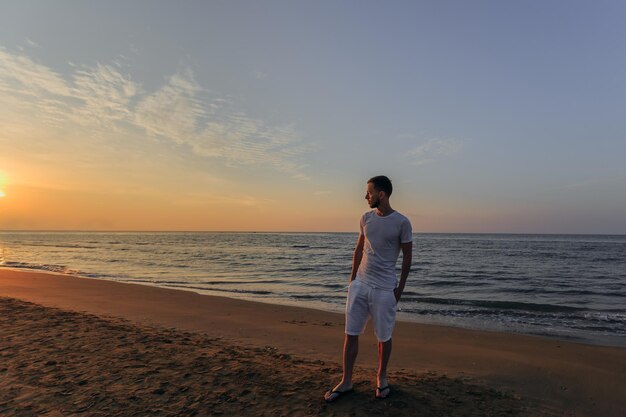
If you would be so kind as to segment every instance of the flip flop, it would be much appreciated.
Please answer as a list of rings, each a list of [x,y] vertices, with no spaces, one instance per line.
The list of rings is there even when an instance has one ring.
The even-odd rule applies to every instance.
[[[332,389],[328,391],[327,392],[328,396],[325,399],[326,402],[329,403],[333,402],[337,400],[343,396],[350,393],[354,392],[354,388],[352,388],[342,391]]]
[[[376,390],[375,397],[380,400],[388,398],[391,393],[391,390],[389,385],[388,385],[384,387],[377,387]],[[387,390],[387,394],[384,396],[381,394],[386,390]]]

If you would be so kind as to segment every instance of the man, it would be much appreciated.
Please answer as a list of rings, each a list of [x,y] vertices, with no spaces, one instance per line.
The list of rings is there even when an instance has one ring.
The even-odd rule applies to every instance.
[[[368,318],[371,317],[378,342],[378,364],[376,398],[383,399],[391,393],[387,379],[387,367],[392,347],[391,337],[395,322],[397,304],[402,295],[411,266],[412,256],[412,231],[410,221],[390,206],[389,198],[392,193],[392,183],[386,176],[375,176],[368,181],[365,196],[372,211],[365,213],[360,220],[360,233],[354,253],[346,307],[345,339],[343,353],[343,378],[337,386],[325,393],[325,400],[331,403],[345,394],[353,391],[353,369],[358,351],[358,338],[364,331]],[[399,283],[396,278],[395,265],[401,249],[403,254],[402,268]]]

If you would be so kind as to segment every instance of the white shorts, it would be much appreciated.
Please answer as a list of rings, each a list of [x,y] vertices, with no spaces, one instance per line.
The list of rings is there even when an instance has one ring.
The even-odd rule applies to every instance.
[[[346,307],[346,317],[345,334],[352,336],[363,334],[368,320],[371,316],[376,336],[379,342],[385,342],[391,339],[392,333],[395,325],[397,301],[393,290],[375,288],[365,283],[358,279],[354,279],[349,286]]]

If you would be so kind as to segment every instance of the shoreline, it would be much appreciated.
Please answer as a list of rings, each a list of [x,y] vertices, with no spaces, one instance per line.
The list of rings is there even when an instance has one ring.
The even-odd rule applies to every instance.
[[[291,301],[287,299],[274,298],[267,300],[261,298],[247,297],[245,295],[235,296],[216,290],[203,290],[181,286],[167,285],[155,285],[158,283],[146,283],[139,281],[127,281],[98,277],[74,275],[70,272],[60,272],[51,270],[2,266],[0,271],[5,270],[27,273],[38,273],[100,281],[104,281],[122,284],[138,285],[176,291],[190,292],[198,295],[231,299],[277,306],[281,306],[305,308],[327,313],[339,314],[343,315],[343,307],[332,308],[333,304],[329,303],[308,301],[304,303],[295,300]],[[626,341],[623,337],[612,335],[595,336],[599,339],[594,339],[574,334],[567,336],[563,334],[549,334],[545,332],[533,331],[524,332],[519,330],[511,330],[503,328],[484,328],[480,324],[472,325],[470,319],[457,325],[454,320],[437,318],[426,319],[420,316],[414,316],[404,312],[400,308],[398,312],[397,321],[425,325],[446,327],[471,331],[506,334],[545,338],[550,340],[581,344],[593,346],[624,348]]]
[[[506,329],[504,324],[500,328],[485,328],[477,324],[469,324],[472,320],[467,318],[464,323],[455,323],[451,320],[436,318],[425,319],[421,316],[404,313],[399,309],[396,318],[397,322],[413,323],[421,325],[442,327],[482,332],[536,337],[558,341],[594,346],[622,348],[626,347],[626,339],[620,336],[608,335],[603,335],[596,339],[587,338],[578,335],[550,334],[546,331],[542,333],[538,331],[530,331],[526,332]],[[232,299],[277,306],[304,308],[327,313],[344,315],[344,307],[331,308],[335,306],[329,303],[308,301],[304,307],[300,301],[275,298],[269,299],[255,298],[243,296],[232,296],[216,290],[205,290],[187,289],[181,286],[155,285],[145,283],[108,280],[112,282],[151,286],[159,288],[190,292],[200,295]],[[80,277],[87,279],[107,279],[100,278]]]
[[[202,334],[248,348],[272,347],[285,354],[339,364],[343,337],[343,315],[306,308],[261,303],[231,298],[203,295],[194,292],[40,272],[31,272],[0,269],[0,296],[22,300],[43,306],[116,319],[123,319],[140,326],[152,326]],[[626,403],[621,390],[626,384],[626,349],[577,343],[536,336],[472,330],[402,321],[398,323],[394,336],[394,352],[390,365],[390,372],[433,373],[484,381],[490,386],[514,391],[530,401],[542,404],[542,409],[554,408],[584,416],[619,416],[626,410]],[[375,365],[375,340],[369,326],[362,338],[357,368],[370,373]],[[329,378],[336,379],[341,375],[333,373]]]

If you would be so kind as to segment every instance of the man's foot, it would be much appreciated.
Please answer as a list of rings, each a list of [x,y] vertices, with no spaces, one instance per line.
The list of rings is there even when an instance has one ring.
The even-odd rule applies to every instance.
[[[378,399],[384,399],[388,397],[390,395],[391,391],[389,385],[387,385],[383,387],[378,387],[376,388],[375,397]]]
[[[325,401],[329,403],[335,401],[341,397],[347,394],[354,392],[353,386],[343,385],[341,383],[334,388],[326,392],[324,396]]]

